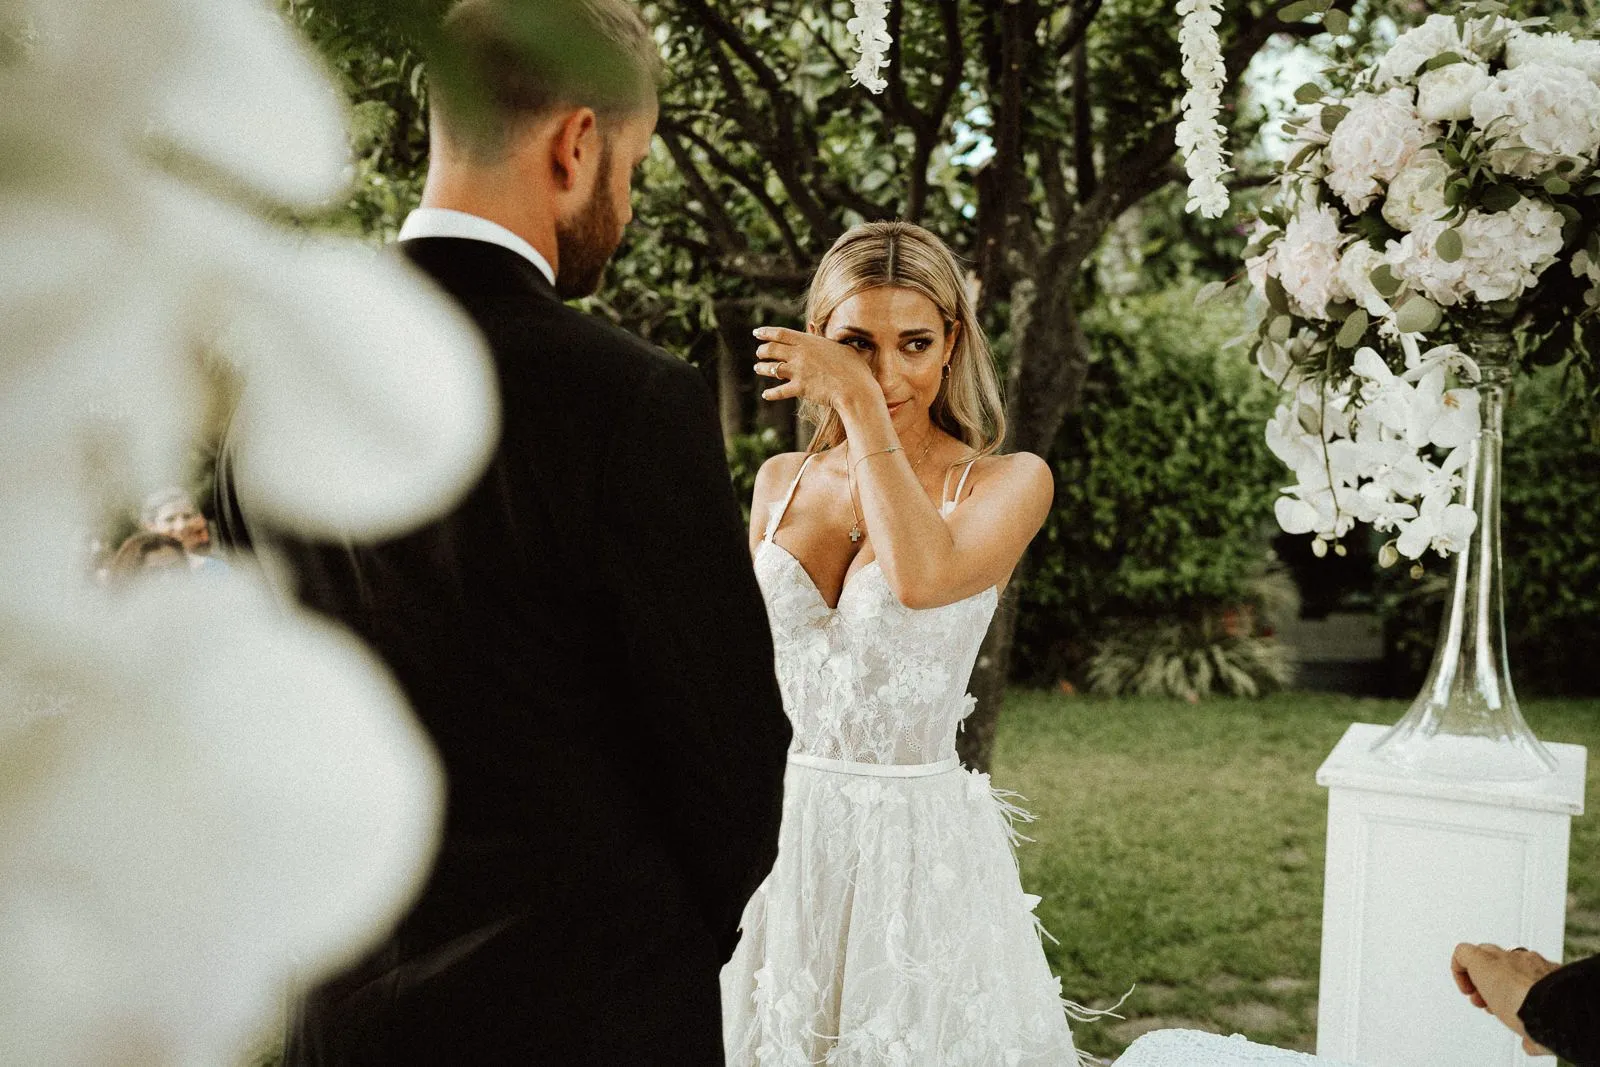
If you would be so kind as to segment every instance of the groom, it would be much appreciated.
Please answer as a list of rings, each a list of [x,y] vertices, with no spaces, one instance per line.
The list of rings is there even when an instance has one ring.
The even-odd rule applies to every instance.
[[[276,530],[248,531],[294,566],[303,601],[352,627],[383,656],[405,689],[444,760],[449,790],[443,849],[422,896],[383,949],[310,995],[289,1042],[288,1065],[709,1065],[723,1062],[717,973],[737,942],[740,911],[774,860],[789,728],[781,710],[766,619],[751,567],[709,393],[695,369],[562,302],[594,291],[630,217],[630,171],[646,157],[656,117],[658,55],[652,33],[625,0],[545,0],[522,8],[562,21],[559,40],[540,39],[505,0],[464,0],[446,20],[446,35],[484,75],[489,114],[434,87],[430,168],[422,204],[401,230],[401,251],[456,299],[485,334],[498,367],[505,435],[483,481],[444,519],[393,542],[353,546],[311,543]]]

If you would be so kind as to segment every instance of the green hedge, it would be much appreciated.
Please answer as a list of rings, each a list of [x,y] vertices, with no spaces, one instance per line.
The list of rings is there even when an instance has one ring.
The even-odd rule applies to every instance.
[[[1094,352],[1082,406],[1062,427],[1051,456],[1057,479],[1055,506],[1033,550],[1030,571],[1023,587],[1016,650],[1017,674],[1036,683],[1068,678],[1080,681],[1095,644],[1131,620],[1200,622],[1230,608],[1259,602],[1273,525],[1272,502],[1285,473],[1265,445],[1264,426],[1275,404],[1275,391],[1228,341],[1243,330],[1241,310],[1229,303],[1194,309],[1192,286],[1106,302],[1085,319]]]

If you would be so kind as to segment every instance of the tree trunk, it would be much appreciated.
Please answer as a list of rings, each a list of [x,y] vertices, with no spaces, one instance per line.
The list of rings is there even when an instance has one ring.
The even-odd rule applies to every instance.
[[[720,424],[725,449],[730,446],[734,438],[744,431],[744,412],[743,381],[745,368],[728,343],[725,335],[719,329],[717,340],[717,400]]]
[[[957,751],[964,764],[972,769],[986,773],[990,770],[1000,707],[1004,699],[1018,614],[1020,585],[1028,570],[1028,558],[1025,553],[1002,597],[988,632],[980,649],[969,687],[976,702],[975,710],[967,717],[957,738]]]
[[[1013,289],[1014,324],[1018,331],[1017,352],[1028,354],[1013,365],[1007,385],[1009,421],[1007,451],[1029,451],[1047,458],[1065,416],[1079,405],[1088,367],[1088,344],[1071,301],[1071,278],[1048,272]],[[969,684],[977,705],[958,739],[958,752],[966,766],[986,773],[991,767],[995,735],[1009,677],[1021,589],[1029,571],[1029,556],[1023,555],[987,633]]]

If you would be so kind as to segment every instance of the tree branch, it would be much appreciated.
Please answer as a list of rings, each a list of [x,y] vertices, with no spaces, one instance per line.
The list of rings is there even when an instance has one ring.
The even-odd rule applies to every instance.
[[[965,59],[965,52],[959,17],[959,0],[941,0],[939,5],[945,40],[945,69],[932,111],[925,115],[919,112],[919,118],[924,119],[913,127],[917,139],[913,155],[907,201],[906,219],[919,223],[924,210],[928,185],[928,170],[933,152],[944,129],[951,104],[960,85]]]
[[[1094,155],[1093,120],[1090,93],[1089,66],[1087,41],[1082,41],[1073,54],[1072,79],[1072,98],[1074,131],[1073,138],[1074,166],[1078,202],[1083,203],[1092,197],[1098,185]]]
[[[1185,177],[1173,160],[1176,151],[1175,132],[1181,118],[1175,113],[1152,128],[1145,140],[1124,154],[1106,173],[1116,177],[1100,187],[1076,212],[1068,225],[1059,232],[1046,255],[1074,274],[1098,244],[1105,231],[1125,209],[1166,184]],[[1227,80],[1236,93],[1240,77],[1254,55],[1275,33],[1288,33],[1300,38],[1322,32],[1319,26],[1284,22],[1274,14],[1243,20],[1238,33],[1223,52]]]
[[[783,94],[782,83],[777,74],[743,35],[735,25],[712,6],[709,0],[689,0],[689,6],[701,15],[703,22],[753,73],[761,87],[775,100]]]
[[[1058,142],[1042,141],[1037,145],[1041,178],[1052,222],[1058,229],[1066,224],[1073,214],[1072,201],[1066,186],[1061,147]]]
[[[720,43],[711,41],[711,53],[730,106],[736,113],[735,117],[752,139],[765,150],[769,161],[795,206],[815,232],[825,233],[833,229],[827,212],[812,194],[806,182],[806,175],[796,166],[796,161],[804,157],[803,149],[793,138],[793,116],[780,106],[777,98],[769,96],[773,109],[780,117],[776,125],[776,136],[773,126],[759,120],[745,95],[745,91]]]
[[[943,26],[946,62],[940,87],[932,113],[934,125],[933,135],[936,139],[942,131],[952,103],[962,81],[966,58],[965,43],[960,20],[960,0],[939,0],[940,14]]]
[[[732,254],[748,247],[742,235],[726,211],[722,200],[700,171],[692,156],[683,145],[676,130],[663,125],[658,132],[691,192],[703,204],[709,224],[708,231],[725,253]]]
[[[663,134],[669,133],[693,143],[708,160],[714,169],[746,190],[773,222],[796,265],[804,264],[808,259],[807,252],[802,247],[781,206],[768,194],[763,183],[754,175],[734,164],[690,125],[678,123],[672,116],[662,115],[657,126]]]
[[[1067,58],[1083,43],[1090,25],[1102,6],[1103,0],[1077,0],[1060,39],[1055,44],[1055,49],[1058,60]]]

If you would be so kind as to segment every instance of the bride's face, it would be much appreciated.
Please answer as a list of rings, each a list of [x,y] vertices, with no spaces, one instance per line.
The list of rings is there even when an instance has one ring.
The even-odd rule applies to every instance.
[[[959,323],[948,326],[933,301],[916,290],[894,286],[882,286],[857,293],[834,309],[822,334],[861,353],[871,365],[897,431],[916,437],[926,431],[930,409],[942,385],[944,364],[950,359],[959,333]]]

